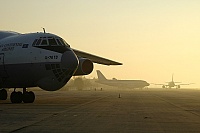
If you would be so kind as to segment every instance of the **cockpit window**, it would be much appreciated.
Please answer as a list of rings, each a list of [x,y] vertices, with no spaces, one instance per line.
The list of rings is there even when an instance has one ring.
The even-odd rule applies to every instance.
[[[64,39],[60,39],[60,40],[63,46],[65,44],[63,40]]]
[[[47,40],[45,39],[43,39],[41,45],[47,45]]]
[[[33,46],[37,44],[35,43],[39,40],[37,39],[35,39],[32,45],[33,45]]]
[[[61,39],[59,40],[63,43],[62,44],[69,46],[70,46],[65,40]]]
[[[40,45],[40,44],[42,40],[40,39],[39,39],[36,44],[36,46]]]
[[[34,40],[32,45],[35,46],[66,46],[70,47],[68,43],[64,40],[62,38],[58,38],[57,36],[57,38],[51,37],[41,37],[39,38]]]
[[[59,46],[60,45],[61,47],[62,44],[60,40],[61,39],[56,39]]]
[[[49,39],[48,40],[50,46],[55,45],[56,47],[57,43],[56,40],[53,38]]]

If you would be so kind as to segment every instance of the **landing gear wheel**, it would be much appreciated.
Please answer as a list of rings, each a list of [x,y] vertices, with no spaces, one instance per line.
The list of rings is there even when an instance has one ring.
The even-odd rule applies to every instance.
[[[5,89],[1,89],[3,90],[0,90],[0,100],[6,100],[7,98],[7,91]]]
[[[35,99],[35,95],[32,91],[28,92],[27,91],[23,93],[23,102],[26,103],[33,103]]]
[[[11,94],[10,98],[12,103],[21,103],[22,101],[22,92],[18,91],[18,92],[13,91]]]

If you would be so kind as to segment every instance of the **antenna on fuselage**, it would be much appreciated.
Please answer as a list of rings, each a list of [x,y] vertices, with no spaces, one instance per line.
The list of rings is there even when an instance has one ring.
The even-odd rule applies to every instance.
[[[41,27],[43,29],[44,33],[46,33],[45,28]]]

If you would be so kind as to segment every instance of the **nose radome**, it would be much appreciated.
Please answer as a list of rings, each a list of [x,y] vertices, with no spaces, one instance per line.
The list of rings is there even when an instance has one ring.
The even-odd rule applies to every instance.
[[[66,68],[73,70],[74,70],[78,67],[79,61],[77,57],[74,52],[70,50],[71,51],[65,51],[62,56],[61,59],[61,61],[62,67],[68,69]]]

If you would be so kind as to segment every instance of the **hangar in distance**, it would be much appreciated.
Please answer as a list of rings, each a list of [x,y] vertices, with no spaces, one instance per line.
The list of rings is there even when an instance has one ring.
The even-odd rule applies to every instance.
[[[104,58],[81,51],[73,49],[70,46],[65,40],[54,34],[46,33],[44,29],[44,33],[33,33],[23,34],[15,32],[0,31],[0,100],[7,100],[7,92],[6,88],[14,88],[14,91],[11,93],[10,98],[12,103],[21,103],[22,101],[25,103],[30,103],[34,102],[35,98],[35,94],[31,91],[27,91],[27,88],[32,87],[39,87],[44,90],[49,91],[54,91],[58,90],[64,86],[69,80],[73,76],[82,75],[86,75],[91,73],[93,69],[93,63],[97,63],[105,65],[123,65],[121,63]],[[16,91],[16,88],[22,88],[22,91]]]
[[[98,83],[107,85],[112,86],[118,87],[133,88],[143,88],[149,86],[150,84],[143,80],[119,80],[115,79],[115,78],[111,80],[107,79],[106,78],[101,72],[102,71],[98,70],[97,71],[98,80],[96,82]]]

